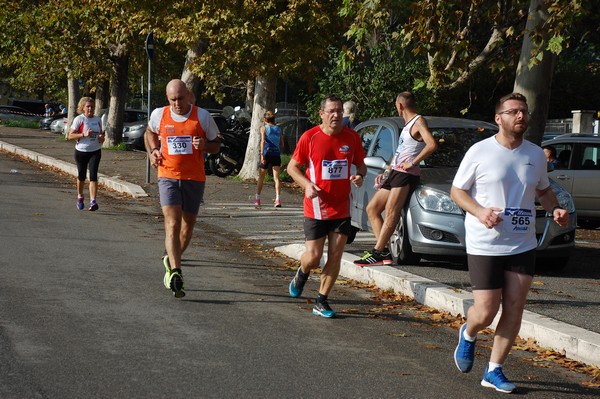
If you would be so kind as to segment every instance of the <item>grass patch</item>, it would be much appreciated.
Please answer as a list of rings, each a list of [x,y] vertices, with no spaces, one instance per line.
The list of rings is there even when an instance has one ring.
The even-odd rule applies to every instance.
[[[37,122],[27,120],[13,119],[9,119],[7,120],[3,120],[2,123],[4,126],[11,127],[31,128],[35,129],[39,128],[39,123]]]
[[[293,182],[293,179],[288,175],[287,170],[287,166],[292,157],[292,155],[288,154],[281,154],[280,180],[283,182]],[[272,174],[272,170],[269,170],[266,176],[265,177],[265,182],[274,182],[274,180]]]
[[[120,143],[118,144],[106,147],[104,147],[102,148],[108,150],[121,151],[126,151],[130,150],[130,148],[127,144],[123,143]]]

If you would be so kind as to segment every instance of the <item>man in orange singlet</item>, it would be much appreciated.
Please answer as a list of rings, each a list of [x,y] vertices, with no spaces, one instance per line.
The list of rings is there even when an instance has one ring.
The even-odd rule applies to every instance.
[[[145,135],[145,143],[151,165],[158,168],[158,182],[160,201],[164,217],[165,231],[165,253],[162,258],[165,269],[164,283],[165,287],[172,290],[175,297],[180,298],[185,295],[181,266],[181,258],[191,239],[200,204],[202,203],[206,177],[204,171],[204,152],[215,153],[219,151],[218,128],[209,112],[192,104],[192,95],[183,81],[176,79],[167,83],[166,92],[169,106],[158,108],[152,112]]]

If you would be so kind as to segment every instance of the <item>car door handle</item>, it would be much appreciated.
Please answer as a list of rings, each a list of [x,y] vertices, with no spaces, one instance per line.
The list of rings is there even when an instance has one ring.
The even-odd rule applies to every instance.
[[[558,175],[554,177],[557,179],[560,180],[570,180],[571,177],[568,175]]]

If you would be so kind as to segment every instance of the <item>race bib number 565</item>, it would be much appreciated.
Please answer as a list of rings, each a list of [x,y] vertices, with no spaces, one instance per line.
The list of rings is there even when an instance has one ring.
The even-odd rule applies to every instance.
[[[504,231],[514,233],[527,233],[530,229],[534,228],[535,216],[530,209],[512,208],[505,208],[503,219]]]
[[[168,152],[169,155],[176,155],[191,154],[193,153],[192,146],[192,136],[167,136]]]

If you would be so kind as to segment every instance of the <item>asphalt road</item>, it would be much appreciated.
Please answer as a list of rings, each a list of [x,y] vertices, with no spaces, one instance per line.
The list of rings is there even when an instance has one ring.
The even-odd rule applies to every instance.
[[[312,398],[430,398],[505,397],[478,384],[489,353],[489,338],[481,335],[476,366],[471,374],[459,374],[452,361],[457,332],[452,321],[439,320],[413,302],[388,302],[378,299],[376,292],[341,281],[332,296],[332,306],[340,312],[340,318],[328,320],[310,315],[311,299],[316,295],[317,281],[310,280],[303,299],[291,299],[286,292],[295,265],[267,248],[240,238],[247,230],[232,231],[228,226],[254,223],[258,235],[268,225],[270,210],[247,210],[242,205],[235,216],[226,217],[228,205],[211,217],[208,203],[189,249],[183,258],[187,297],[177,301],[162,285],[162,221],[155,197],[136,200],[101,192],[99,212],[77,211],[73,178],[49,173],[0,153],[0,269],[0,398],[187,398],[191,397]],[[599,391],[581,385],[590,378],[533,357],[531,353],[515,350],[506,365],[506,373],[520,387],[519,392],[533,398],[596,398]],[[296,228],[291,208],[289,226],[278,226],[282,233]]]

